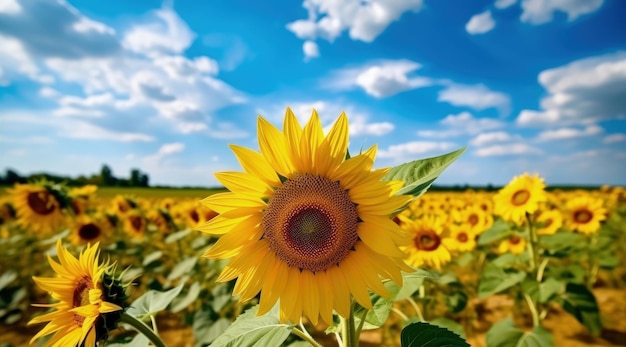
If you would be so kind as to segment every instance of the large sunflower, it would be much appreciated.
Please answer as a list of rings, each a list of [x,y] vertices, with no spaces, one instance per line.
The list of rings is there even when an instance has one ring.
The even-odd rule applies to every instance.
[[[525,174],[513,178],[510,183],[500,190],[494,197],[494,213],[501,216],[505,220],[520,224],[524,223],[525,213],[533,213],[539,208],[539,203],[548,200],[544,190],[545,184],[541,178],[537,175],[532,176]]]
[[[83,245],[83,244],[99,242],[106,239],[109,232],[109,229],[107,223],[103,222],[102,218],[98,218],[83,214],[78,216],[75,220],[71,231],[70,240],[75,245]]]
[[[217,172],[216,177],[230,192],[212,195],[201,202],[219,215],[196,228],[201,231],[222,236],[204,255],[209,258],[232,259],[217,279],[222,282],[237,279],[233,293],[245,302],[260,293],[259,314],[265,314],[280,298],[280,320],[298,322],[303,315],[316,325],[319,317],[330,325],[333,309],[346,318],[350,315],[351,296],[363,307],[372,308],[368,293],[368,288],[381,295],[389,294],[381,282],[381,276],[401,284],[401,269],[410,270],[402,261],[403,254],[397,246],[402,239],[402,230],[390,219],[390,215],[407,204],[412,197],[393,195],[402,186],[402,182],[383,182],[379,180],[389,171],[385,169],[371,171],[377,147],[346,160],[348,141],[348,120],[343,112],[325,137],[316,111],[302,129],[291,109],[286,110],[283,133],[262,118],[258,118],[258,134],[260,153],[243,147],[231,146],[245,172]]]
[[[53,299],[60,301],[52,304],[41,304],[35,306],[55,308],[55,311],[33,318],[28,324],[50,322],[32,338],[31,343],[44,336],[54,333],[53,337],[48,340],[45,346],[82,346],[95,346],[96,341],[104,336],[107,330],[113,327],[122,309],[121,302],[114,303],[106,300],[111,296],[110,287],[102,285],[105,272],[109,267],[108,263],[98,264],[98,244],[86,248],[77,259],[69,252],[63,248],[59,239],[56,246],[60,264],[49,257],[50,264],[58,276],[53,278],[32,277],[36,284],[42,289],[50,293]],[[118,302],[124,296],[115,295]]]
[[[598,198],[594,198],[586,196],[581,196],[571,200],[566,204],[567,210],[567,224],[570,229],[585,234],[593,234],[599,230],[601,221],[605,220],[607,211],[603,206],[603,201]]]
[[[13,189],[9,190],[12,195],[15,208],[17,212],[18,222],[22,226],[35,232],[39,232],[44,234],[53,232],[60,228],[64,221],[64,215],[61,208],[61,205],[56,196],[47,188],[43,186],[30,184],[17,184]]]
[[[403,248],[407,256],[407,262],[414,267],[419,267],[425,264],[438,270],[451,260],[451,255],[444,241],[443,235],[445,226],[443,222],[443,218],[430,214],[432,215],[426,215],[409,223],[403,225],[403,229],[407,232],[407,236],[412,242]]]

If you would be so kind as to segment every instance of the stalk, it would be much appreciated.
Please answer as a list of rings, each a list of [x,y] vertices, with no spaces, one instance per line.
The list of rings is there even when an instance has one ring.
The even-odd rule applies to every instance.
[[[119,320],[122,322],[128,324],[148,338],[152,344],[156,347],[167,347],[158,335],[151,329],[147,325],[137,318],[130,315],[124,312]]]

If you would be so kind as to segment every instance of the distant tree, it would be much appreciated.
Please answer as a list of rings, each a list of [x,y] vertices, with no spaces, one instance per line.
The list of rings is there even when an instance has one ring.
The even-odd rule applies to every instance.
[[[142,172],[138,169],[134,168],[130,170],[130,182],[129,182],[131,186],[138,186],[141,184],[139,184],[141,173]]]
[[[12,185],[16,183],[26,183],[27,180],[25,176],[24,178],[15,171],[11,169],[6,169],[6,173],[4,177],[5,184]]]
[[[113,175],[111,168],[108,165],[104,164],[101,169],[100,173],[100,177],[102,182],[102,185],[107,186],[111,186],[115,185],[117,180]]]
[[[149,175],[145,173],[142,173],[140,176],[139,182],[141,187],[148,187],[149,185]]]

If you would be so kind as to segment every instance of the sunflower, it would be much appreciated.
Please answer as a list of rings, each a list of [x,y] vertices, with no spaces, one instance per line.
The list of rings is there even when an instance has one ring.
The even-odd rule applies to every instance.
[[[473,230],[477,233],[485,230],[487,223],[487,215],[478,205],[470,204],[460,211],[453,211],[454,222],[460,223],[465,225]]]
[[[147,226],[147,221],[139,211],[135,210],[130,210],[124,217],[123,230],[134,239],[141,239],[146,234]]]
[[[71,205],[72,210],[75,215],[80,215],[86,213],[89,207],[89,203],[93,198],[98,187],[94,185],[86,185],[82,187],[69,189],[68,196],[71,200]]]
[[[99,219],[86,215],[79,215],[76,219],[72,228],[70,239],[74,245],[80,245],[97,242],[104,240],[108,234],[109,231],[107,227],[107,223]]]
[[[403,231],[390,219],[390,215],[410,202],[411,197],[394,195],[402,186],[402,181],[384,182],[379,180],[388,172],[387,168],[372,171],[376,146],[347,160],[348,124],[346,115],[342,113],[325,137],[316,110],[303,129],[289,107],[286,112],[283,133],[260,116],[258,120],[258,134],[260,153],[246,148],[230,145],[245,172],[218,172],[215,177],[231,192],[214,194],[201,202],[219,215],[195,229],[222,237],[204,255],[209,258],[231,259],[217,280],[222,282],[237,279],[233,292],[244,302],[260,294],[259,315],[265,314],[279,299],[281,321],[299,322],[302,316],[307,317],[316,325],[319,318],[331,325],[333,309],[346,318],[350,315],[351,296],[364,308],[372,308],[368,289],[383,296],[390,295],[381,282],[381,276],[400,284],[402,280],[400,270],[412,270],[402,262],[403,254],[398,247]]]
[[[464,224],[459,225],[453,224],[449,226],[450,237],[444,238],[442,241],[447,248],[451,251],[456,251],[467,252],[472,250],[476,248],[476,237],[477,233],[476,229]]]
[[[525,251],[526,247],[526,240],[523,238],[515,234],[513,234],[506,239],[501,242],[498,247],[497,252],[501,254],[508,253],[517,254],[521,254]]]
[[[558,229],[563,225],[563,219],[562,215],[560,211],[555,209],[550,210],[546,210],[541,212],[535,221],[541,225],[536,231],[538,235],[550,235],[555,234]]]
[[[603,202],[601,199],[584,196],[580,196],[569,201],[566,205],[567,212],[566,217],[567,224],[570,229],[585,234],[591,234],[595,233],[599,230],[601,221],[605,220],[607,211],[603,206]]]
[[[54,333],[44,346],[95,346],[98,340],[106,336],[108,330],[114,327],[121,314],[123,297],[113,290],[111,286],[103,285],[103,281],[110,266],[106,263],[98,264],[98,244],[86,248],[77,259],[69,252],[63,248],[59,239],[56,246],[60,264],[49,257],[49,263],[58,276],[52,278],[32,277],[36,284],[42,289],[50,293],[53,299],[60,301],[52,304],[41,304],[35,306],[54,308],[55,311],[34,318],[27,324],[50,322],[32,338],[31,343],[44,336]]]
[[[443,240],[444,225],[441,218],[438,218],[434,215],[426,215],[410,223],[403,225],[404,230],[407,232],[407,235],[412,242],[403,248],[407,256],[407,262],[414,267],[419,267],[425,264],[438,270],[451,260],[451,255]]]
[[[61,204],[55,195],[46,187],[40,185],[26,184],[17,184],[14,188],[9,190],[13,197],[14,204],[17,214],[19,224],[23,227],[27,229],[45,234],[53,232],[59,229],[64,222],[64,215],[62,211]]]
[[[508,185],[501,189],[494,197],[494,213],[501,216],[504,220],[513,222],[521,225],[524,221],[526,213],[533,213],[539,208],[539,203],[548,200],[544,190],[545,184],[541,178],[537,175],[532,176],[525,174],[513,178]]]

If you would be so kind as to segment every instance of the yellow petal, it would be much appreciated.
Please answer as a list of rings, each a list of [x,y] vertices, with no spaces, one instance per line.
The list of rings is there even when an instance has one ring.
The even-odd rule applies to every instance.
[[[300,287],[302,291],[303,301],[303,309],[304,313],[311,321],[314,326],[317,325],[319,316],[319,296],[320,294],[315,275],[310,271],[305,269],[301,271],[300,278]]]
[[[274,170],[284,177],[290,177],[294,170],[290,161],[289,152],[287,146],[287,141],[283,133],[281,133],[278,129],[261,117],[259,117],[257,126],[259,147],[261,152],[270,164]]]
[[[323,131],[319,117],[316,111],[313,109],[311,117],[303,129],[303,134],[300,140],[300,153],[304,171],[311,173],[318,174],[318,166],[316,160],[325,160],[324,156],[318,153],[319,147],[324,138]]]
[[[243,172],[219,172],[214,174],[214,175],[224,186],[226,188],[232,192],[253,195],[257,195],[262,197],[271,195],[273,191],[268,184],[256,176]]]
[[[333,321],[332,319],[333,303],[335,293],[333,291],[331,283],[326,271],[320,271],[315,273],[316,278],[319,292],[319,311],[321,319],[328,325],[332,325]]]
[[[234,145],[230,145],[231,150],[233,151],[244,170],[249,173],[259,178],[265,182],[271,187],[278,187],[281,183],[274,169],[267,161],[262,154],[259,153],[247,148]]]
[[[342,317],[347,318],[349,317],[351,302],[351,296],[348,284],[346,279],[341,269],[337,266],[332,266],[326,270],[327,278],[328,276],[329,281],[333,288],[333,305],[335,309]]]
[[[349,131],[348,120],[346,115],[343,111],[340,116],[336,121],[333,126],[330,130],[326,138],[330,146],[330,157],[332,158],[331,167],[335,167],[339,165],[345,158],[347,151],[348,145]]]
[[[205,206],[218,213],[228,217],[240,217],[257,213],[259,213],[268,206],[264,201],[257,197],[236,193],[229,192],[225,193],[219,193],[211,195],[208,197],[201,200],[201,203]]]
[[[262,315],[268,312],[274,305],[285,289],[288,279],[288,268],[286,264],[278,259],[276,259],[274,254],[269,255],[274,257],[274,265],[272,269],[268,274],[268,276],[262,290],[258,312],[257,315]]]
[[[364,221],[358,224],[357,229],[358,234],[362,241],[372,249],[381,254],[392,257],[403,257],[403,252],[398,247],[388,233],[395,231],[391,231],[383,229],[380,229],[375,225]]]
[[[300,156],[300,139],[302,136],[302,129],[297,119],[290,108],[288,107],[285,114],[283,129],[286,139],[288,147],[289,153],[290,158],[296,172],[305,172],[302,164],[302,160]]]
[[[344,189],[348,190],[357,185],[362,181],[370,177],[376,151],[376,145],[374,145],[363,154],[352,157],[344,162],[332,173],[328,177],[333,181],[339,181]]]
[[[354,251],[339,264],[345,277],[351,292],[357,302],[366,309],[372,309],[372,305],[370,299],[368,291],[368,287],[361,274],[362,270],[359,264],[355,264],[353,256]]]

